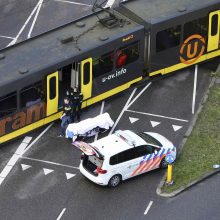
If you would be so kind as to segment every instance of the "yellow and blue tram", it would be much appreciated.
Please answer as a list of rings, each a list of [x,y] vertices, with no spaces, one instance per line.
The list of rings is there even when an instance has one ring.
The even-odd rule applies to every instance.
[[[62,102],[66,90],[70,88],[78,88],[84,95],[83,107],[89,106],[124,90],[148,77],[164,75],[200,62],[220,56],[220,4],[219,0],[211,0],[204,2],[197,0],[131,0],[120,4],[114,10],[106,9],[96,11],[92,14],[43,34],[0,51],[0,144],[5,142],[55,120],[60,117]]]

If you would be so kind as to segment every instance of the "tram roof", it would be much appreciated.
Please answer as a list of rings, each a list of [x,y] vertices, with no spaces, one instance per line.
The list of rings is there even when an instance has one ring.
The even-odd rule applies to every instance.
[[[212,5],[219,4],[220,2],[219,0],[207,0],[203,1],[199,0],[129,0],[121,4],[137,15],[143,20],[149,24],[154,24],[171,19],[190,12],[207,7]]]
[[[6,58],[0,59],[0,87],[2,91],[3,86],[8,91],[7,85],[14,82],[19,82],[16,80],[23,80],[27,81],[31,79],[35,80],[47,72],[48,73],[55,71],[59,68],[74,61],[73,57],[82,58],[87,58],[91,55],[89,53],[87,57],[83,57],[85,53],[97,47],[100,47],[109,43],[110,44],[113,40],[137,30],[143,28],[142,26],[134,22],[128,18],[119,14],[118,12],[114,12],[119,19],[124,19],[125,21],[123,26],[117,26],[112,28],[108,28],[102,25],[98,20],[97,16],[94,14],[79,20],[53,30],[25,41],[4,49],[0,51]],[[72,41],[63,44],[60,39],[71,37],[78,38],[77,45]],[[98,16],[102,18],[106,16],[106,12],[103,11],[98,13]],[[19,73],[21,69],[29,71],[24,74]],[[109,37],[105,40],[100,40],[100,37]],[[7,92],[1,91],[0,95]]]

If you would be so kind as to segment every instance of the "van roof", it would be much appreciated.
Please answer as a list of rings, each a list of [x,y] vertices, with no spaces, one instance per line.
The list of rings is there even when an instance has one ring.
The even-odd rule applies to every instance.
[[[134,140],[135,141],[135,145],[138,146],[145,144],[147,143],[141,138],[137,135],[131,131],[127,130],[123,131],[121,131],[124,136],[124,137],[121,136],[116,133],[113,134],[103,138],[97,141],[92,143],[91,145],[97,148],[102,155],[106,157],[111,157],[111,156],[121,152],[129,149],[135,147],[131,142],[131,140]],[[127,137],[129,137],[129,140],[126,140]]]

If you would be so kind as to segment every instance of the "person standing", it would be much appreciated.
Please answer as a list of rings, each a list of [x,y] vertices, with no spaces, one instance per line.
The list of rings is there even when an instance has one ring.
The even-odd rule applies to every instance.
[[[82,104],[83,100],[83,94],[79,92],[77,88],[74,88],[73,99],[73,105],[75,109],[75,112],[78,122],[80,121],[80,117]]]
[[[78,122],[80,121],[80,117],[82,104],[83,100],[83,94],[78,91],[77,87],[74,87],[74,89],[70,88],[66,91],[66,94],[70,100],[72,109],[71,116],[72,124],[74,121],[75,117],[77,118]]]
[[[72,89],[67,90],[66,94],[67,94],[71,101],[72,105],[72,112],[71,114],[72,122],[74,122],[75,116],[79,122],[80,120],[80,115],[82,106],[83,98],[83,94],[79,92],[77,88],[75,87],[74,89],[70,88]]]
[[[65,132],[67,127],[70,122],[71,124],[71,117],[72,107],[70,101],[71,100],[67,97],[65,97],[64,100],[63,113],[60,119],[62,120],[61,125],[61,127],[59,137],[63,137],[65,136]]]
[[[71,116],[71,121],[73,124],[76,114],[76,105],[74,101],[74,90],[70,87],[66,92],[66,94],[70,101],[71,107],[71,111],[70,118]]]

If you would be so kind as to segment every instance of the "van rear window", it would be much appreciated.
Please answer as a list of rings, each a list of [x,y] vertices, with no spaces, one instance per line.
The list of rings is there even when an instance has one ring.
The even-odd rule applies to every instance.
[[[103,160],[102,160],[95,156],[88,156],[88,160],[92,163],[98,167],[102,167]]]

